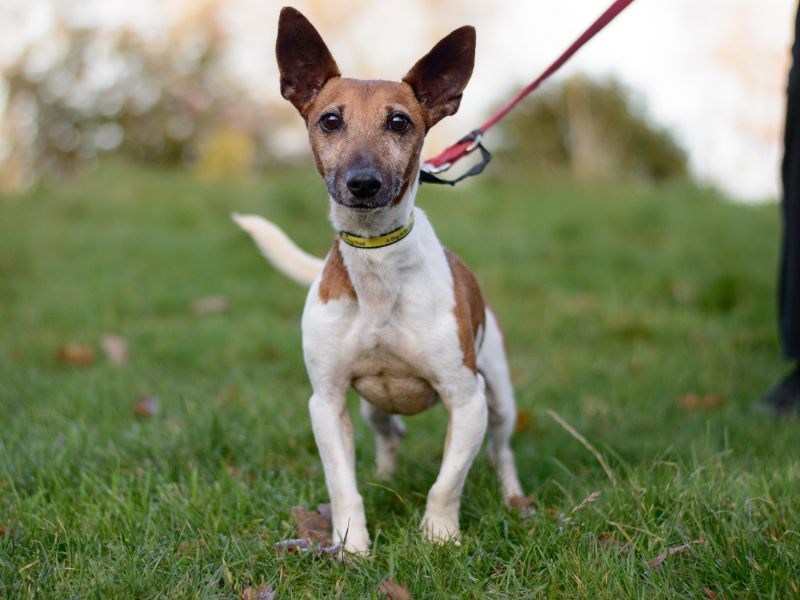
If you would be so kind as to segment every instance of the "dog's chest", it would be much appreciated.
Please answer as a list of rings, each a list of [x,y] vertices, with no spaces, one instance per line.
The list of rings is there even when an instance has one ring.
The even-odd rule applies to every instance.
[[[418,268],[397,269],[396,262],[391,269],[384,265],[369,273],[359,273],[354,278],[354,284],[358,286],[358,311],[352,323],[353,359],[351,365],[351,385],[362,397],[388,413],[412,415],[431,407],[439,399],[431,381],[431,361],[435,360],[436,348],[439,342],[436,330],[441,323],[442,313],[447,313],[446,291],[437,289],[445,286],[432,284],[431,270]]]

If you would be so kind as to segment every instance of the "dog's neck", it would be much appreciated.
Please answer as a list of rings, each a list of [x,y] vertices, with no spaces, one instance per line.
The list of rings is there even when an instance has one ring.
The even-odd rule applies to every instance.
[[[419,182],[418,177],[398,201],[389,206],[371,210],[362,210],[346,207],[336,202],[330,197],[330,208],[329,219],[337,232],[345,232],[365,238],[374,238],[408,225],[410,221]]]
[[[388,322],[410,270],[416,269],[425,260],[419,237],[420,228],[425,229],[428,221],[418,212],[415,227],[405,237],[396,243],[378,248],[359,248],[337,241],[357,297],[361,311],[376,325]],[[365,237],[376,237],[409,224],[414,207],[414,201],[418,185],[416,180],[408,189],[400,201],[390,206],[369,212],[350,209],[331,201],[330,219],[337,231],[344,231]]]

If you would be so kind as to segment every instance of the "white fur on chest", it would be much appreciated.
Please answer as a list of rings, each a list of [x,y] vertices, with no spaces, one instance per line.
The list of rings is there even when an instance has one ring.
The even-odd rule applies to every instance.
[[[455,303],[452,275],[444,252],[422,210],[416,209],[416,224],[411,233],[399,243],[383,248],[367,250],[352,248],[340,242],[341,253],[358,300],[346,296],[324,303],[319,299],[318,282],[311,287],[303,317],[303,337],[306,362],[312,383],[333,389],[352,386],[367,400],[389,413],[414,414],[431,406],[438,398],[436,388],[439,384],[436,374],[449,371],[442,366],[459,365],[461,357],[453,309]]]

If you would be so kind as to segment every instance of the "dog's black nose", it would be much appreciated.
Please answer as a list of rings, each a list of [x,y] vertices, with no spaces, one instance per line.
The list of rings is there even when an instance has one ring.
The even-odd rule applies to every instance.
[[[347,173],[346,182],[348,188],[354,196],[362,200],[370,198],[376,195],[381,188],[382,182],[380,174],[377,170],[370,168],[354,168]]]

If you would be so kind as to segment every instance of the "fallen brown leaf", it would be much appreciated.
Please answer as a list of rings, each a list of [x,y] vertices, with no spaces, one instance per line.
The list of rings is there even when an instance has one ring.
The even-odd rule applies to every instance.
[[[128,346],[125,339],[116,335],[107,334],[102,337],[101,342],[101,346],[105,353],[107,358],[112,365],[121,366],[127,363],[128,357]]]
[[[598,543],[603,546],[616,548],[621,552],[627,552],[632,549],[632,544],[627,542],[623,542],[615,538],[613,534],[609,532],[602,532],[597,538]]]
[[[15,536],[15,531],[12,526],[6,525],[0,525],[0,538],[9,538]]]
[[[159,404],[158,398],[154,396],[150,396],[141,399],[134,404],[133,410],[135,415],[141,417],[153,417],[158,414]]]
[[[230,402],[238,397],[240,392],[238,385],[234,383],[231,383],[219,392],[217,396],[217,401],[224,403]]]
[[[75,343],[68,343],[57,351],[57,359],[64,364],[79,366],[87,366],[93,363],[95,356],[95,351],[93,347],[86,345]]]
[[[703,594],[704,592],[705,596],[712,600],[716,599],[718,595],[714,591],[707,587],[703,587]]]
[[[293,507],[291,510],[297,524],[295,531],[295,537],[318,541],[331,544],[332,528],[332,524],[330,512],[330,505],[319,505],[316,512],[308,511],[300,507]]]
[[[278,551],[300,554],[312,552],[319,557],[333,557],[339,554],[340,544],[334,544],[332,540],[332,525],[330,504],[319,504],[316,512],[309,511],[299,507],[293,507],[291,511],[297,524],[294,534],[294,538],[273,544],[273,548]]]
[[[781,541],[781,531],[776,528],[767,527],[764,532],[765,536],[775,541]]]
[[[192,303],[192,309],[195,315],[201,316],[209,314],[218,314],[226,311],[228,307],[228,301],[226,297],[222,295],[213,295],[210,296],[199,298]]]
[[[391,577],[388,577],[379,584],[378,592],[390,600],[414,600],[413,595],[408,587]]]
[[[705,544],[705,537],[700,537],[700,538],[678,546],[670,547],[667,552],[660,554],[656,557],[648,561],[648,566],[659,572],[662,564],[666,559],[667,557],[687,551],[692,546]]]
[[[534,421],[532,416],[530,412],[524,409],[517,409],[517,412],[515,426],[515,432],[520,433],[528,431],[532,429],[534,425]]]
[[[518,495],[510,498],[509,501],[509,507],[516,510],[523,511],[523,512],[532,509],[535,503],[535,497],[532,495],[528,497]]]
[[[680,396],[676,399],[676,403],[679,408],[688,412],[707,411],[711,411],[719,409],[725,406],[726,400],[720,396],[713,394],[708,394],[702,395],[694,393],[689,393]]]
[[[178,547],[177,553],[179,557],[181,557],[192,554],[198,549],[206,546],[204,538],[200,538],[197,542],[186,540],[181,542]]]
[[[320,558],[334,558],[338,556],[340,551],[340,544],[333,544],[329,545],[304,538],[286,540],[273,544],[273,548],[277,553],[286,552],[293,554],[299,554],[311,553]]]
[[[241,598],[243,600],[274,600],[275,596],[275,592],[266,584],[262,584],[255,590],[249,586],[243,590]]]
[[[302,538],[292,538],[275,543],[272,548],[278,551],[282,551],[295,554],[302,554],[311,550],[311,545],[308,539]]]
[[[330,527],[332,530],[332,509],[330,503],[322,503],[317,505],[317,512],[328,521]]]

